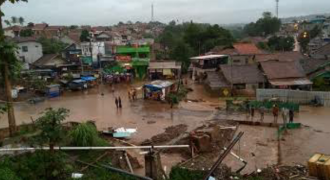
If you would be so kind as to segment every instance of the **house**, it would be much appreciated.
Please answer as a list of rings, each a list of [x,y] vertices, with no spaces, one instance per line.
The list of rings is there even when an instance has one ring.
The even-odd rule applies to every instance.
[[[313,84],[315,83],[317,79],[321,78],[330,85],[330,60],[324,59],[314,59],[310,58],[300,62],[307,76],[313,83]]]
[[[262,72],[258,67],[259,66],[255,64],[253,65],[221,65],[220,67],[220,71],[231,86],[233,91],[233,93],[238,94],[250,95],[254,95],[256,89],[265,87],[266,79]]]
[[[112,40],[112,36],[111,36],[110,32],[102,32],[96,35],[95,36],[95,40],[98,41],[103,42],[107,41],[111,41]]]
[[[81,57],[82,53],[81,49],[78,48],[76,44],[73,43],[73,44],[68,45],[62,52],[62,58],[69,62],[70,63],[77,64],[81,64],[80,59],[80,55]]]
[[[313,57],[319,59],[330,59],[330,43],[327,44],[321,47],[314,52]]]
[[[20,36],[20,32],[22,28],[19,26],[15,25],[15,26],[8,27],[4,29],[4,34],[6,37],[10,37],[13,38],[18,37]]]
[[[150,80],[169,79],[175,79],[180,78],[181,74],[181,63],[173,61],[153,61],[149,63],[148,72],[148,76]]]
[[[51,69],[53,67],[57,67],[61,65],[67,64],[67,63],[64,59],[63,60],[59,54],[46,54],[33,63],[32,66],[37,69]]]
[[[44,31],[47,26],[48,28],[48,24],[44,23],[40,23],[42,24],[33,24],[35,25],[31,28],[35,35],[40,36],[40,35],[44,35]]]
[[[228,64],[228,56],[226,55],[205,55],[203,56],[193,57],[191,58],[192,64],[192,78],[194,81],[197,80],[202,81],[206,75],[207,72],[213,72],[219,69],[219,65],[226,64]]]
[[[68,34],[61,37],[59,37],[59,40],[64,43],[67,44],[75,44],[77,49],[81,49],[81,44],[80,37],[81,33],[71,32],[68,33]]]
[[[299,61],[287,61],[273,60],[270,60],[266,61],[260,62],[262,69],[265,74],[267,78],[269,83],[269,87],[273,88],[288,89],[310,89],[311,85],[313,84],[307,77]]]
[[[88,64],[93,64],[98,67],[100,63],[100,58],[105,55],[105,43],[103,42],[85,42],[81,43],[82,56],[87,57],[84,59],[89,59],[90,63],[89,61]],[[86,61],[85,63],[87,63]]]
[[[30,64],[32,64],[36,61],[43,56],[43,52],[42,45],[41,43],[37,42],[36,38],[32,37],[18,37],[13,39],[17,44],[18,46],[17,57],[22,61],[24,65],[23,68],[25,69],[29,69]]]
[[[206,83],[208,89],[214,94],[222,96],[227,96],[231,94],[248,95],[255,95],[256,89],[259,88],[263,88],[267,82],[265,77],[262,72],[258,67],[258,65],[220,65],[219,71],[213,72],[207,72],[207,76]]]
[[[60,37],[64,35],[64,33],[65,27],[63,26],[48,26],[44,29],[44,33],[47,38],[49,38]]]
[[[258,49],[256,45],[252,43],[235,43],[231,48],[227,48],[219,52],[219,54],[228,55],[230,58],[230,62],[235,65],[253,64],[256,63],[255,57],[258,55],[265,54],[264,52],[259,49]]]

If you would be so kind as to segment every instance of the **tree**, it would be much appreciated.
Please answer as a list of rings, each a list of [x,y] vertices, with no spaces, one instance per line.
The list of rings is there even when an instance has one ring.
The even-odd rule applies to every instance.
[[[80,39],[81,42],[88,42],[90,39],[89,31],[85,29],[84,29],[81,34]]]
[[[19,17],[18,20],[19,24],[22,26],[23,26],[25,21],[23,17]]]
[[[277,17],[273,17],[271,13],[269,12],[264,12],[262,18],[258,19],[258,21],[254,23],[254,22],[247,24],[244,28],[245,33],[249,35],[250,36],[267,36],[275,33],[279,31],[281,26],[281,21]]]
[[[15,55],[14,52],[15,47],[7,44],[6,46],[2,23],[2,16],[4,16],[4,14],[1,10],[2,5],[6,2],[15,3],[20,1],[27,2],[27,0],[0,0],[0,58],[1,70],[1,74],[4,79],[5,83],[6,94],[7,100],[7,107],[9,126],[10,136],[13,136],[16,132],[16,125],[14,111],[13,105],[13,101],[11,93],[12,88],[9,76],[10,74],[10,67],[11,61],[16,60],[17,60]]]
[[[295,41],[293,37],[292,36],[284,37],[274,36],[269,39],[267,44],[268,46],[271,50],[280,51],[292,51],[294,48]]]
[[[50,148],[50,152],[53,153],[54,151],[54,146],[63,140],[64,136],[64,130],[61,124],[68,116],[69,110],[62,108],[57,109],[59,110],[55,110],[51,108],[47,108],[43,115],[36,120],[36,125],[40,132],[38,139],[39,140],[41,144],[47,143],[48,144]]]
[[[71,25],[70,28],[71,30],[78,29],[78,26],[76,25]]]
[[[27,27],[31,28],[34,27],[34,23],[30,22],[29,22],[27,26]]]
[[[34,32],[30,29],[24,29],[20,31],[20,36],[23,37],[29,37],[33,36]]]
[[[11,23],[13,24],[17,24],[18,22],[18,18],[14,16],[12,16],[11,19]]]
[[[46,54],[53,54],[60,53],[67,45],[64,43],[58,40],[53,38],[52,39],[44,38],[46,37],[42,37],[38,39],[38,42],[42,44],[43,49],[43,53]]]
[[[192,49],[189,45],[182,41],[179,41],[173,49],[172,51],[171,49],[171,58],[177,61],[182,63],[182,71],[186,73],[190,65],[190,58],[192,55],[193,54]]]
[[[4,21],[7,26],[11,26],[11,22],[8,20],[4,20]]]

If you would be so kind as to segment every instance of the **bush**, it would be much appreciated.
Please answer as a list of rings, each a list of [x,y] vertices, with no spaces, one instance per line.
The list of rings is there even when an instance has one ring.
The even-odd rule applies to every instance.
[[[71,140],[71,144],[78,146],[102,146],[107,144],[105,140],[104,140],[99,137],[98,132],[96,128],[93,124],[89,123],[84,123],[80,124],[74,129],[69,133]]]
[[[173,167],[170,173],[170,179],[173,180],[198,180],[203,179],[204,175],[204,173],[200,171],[193,171],[186,169],[185,169],[178,167]]]

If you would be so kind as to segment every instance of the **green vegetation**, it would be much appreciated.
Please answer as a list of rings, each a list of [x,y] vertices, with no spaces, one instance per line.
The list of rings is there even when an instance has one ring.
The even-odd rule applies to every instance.
[[[42,37],[38,39],[38,42],[42,44],[43,48],[43,53],[46,54],[54,54],[61,53],[61,52],[67,45],[64,43],[58,40],[53,38],[51,39],[49,39],[45,37]]]
[[[34,35],[34,32],[30,29],[25,29],[20,31],[20,36],[23,37],[30,37]]]
[[[171,21],[165,28],[163,33],[155,40],[163,46],[164,52],[159,52],[155,55],[159,60],[163,60],[170,59],[178,61],[183,63],[183,71],[185,72],[188,68],[190,64],[190,57],[205,53],[209,51],[216,46],[227,46],[231,45],[234,41],[233,37],[229,31],[217,25],[201,24],[194,23],[192,22],[180,24],[176,24],[176,21]]]
[[[89,31],[85,29],[84,29],[81,34],[80,39],[81,42],[89,42],[90,39],[89,35],[90,37],[89,32]]]
[[[267,46],[271,49],[269,50],[278,51],[292,51],[294,49],[294,45],[295,41],[293,37],[292,36],[284,37],[276,36],[272,36],[268,41]]]
[[[203,179],[204,175],[204,173],[200,171],[193,171],[186,169],[185,169],[178,167],[173,167],[171,170],[170,175],[170,179],[173,180],[199,180]]]
[[[98,136],[98,132],[94,124],[90,123],[86,122],[88,123],[84,123],[80,124],[72,130],[69,134],[71,138],[71,144],[78,146],[100,146],[107,145],[107,142],[102,139]]]
[[[319,77],[314,80],[313,89],[319,91],[330,91],[329,81],[325,80],[323,77]]]
[[[247,35],[252,36],[262,36],[266,37],[266,36],[274,34],[280,30],[281,25],[281,21],[277,17],[271,16],[273,15],[269,12],[264,12],[263,15],[263,17],[258,20],[258,21],[254,23],[254,22],[248,24],[244,27],[244,31]]]

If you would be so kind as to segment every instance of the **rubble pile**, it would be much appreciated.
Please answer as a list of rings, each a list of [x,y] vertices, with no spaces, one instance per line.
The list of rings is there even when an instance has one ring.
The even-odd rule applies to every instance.
[[[154,136],[150,139],[148,139],[142,142],[141,145],[161,145],[165,144],[173,139],[186,132],[187,130],[187,125],[181,124],[180,125],[172,126],[169,127],[165,129],[165,132]]]

